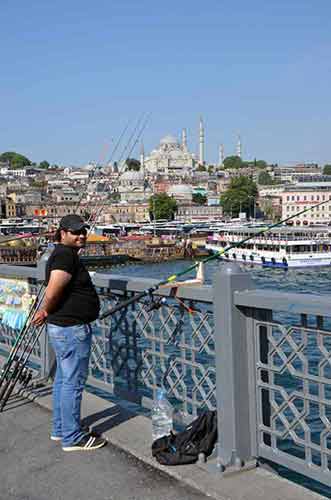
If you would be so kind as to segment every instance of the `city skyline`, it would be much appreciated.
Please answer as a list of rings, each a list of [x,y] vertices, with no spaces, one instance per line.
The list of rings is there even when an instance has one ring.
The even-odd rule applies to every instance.
[[[193,4],[185,0],[179,4],[171,0],[166,5],[144,0],[138,4],[130,0],[111,4],[101,0],[96,7],[85,1],[74,0],[68,4],[61,0],[54,4],[33,0],[27,5],[3,2],[0,50],[2,61],[0,151],[17,151],[38,162],[45,159],[51,163],[81,165],[91,160],[99,161],[109,145],[109,156],[112,141],[116,142],[128,119],[133,124],[143,112],[151,112],[149,124],[142,137],[147,155],[167,133],[180,138],[182,127],[187,129],[188,149],[199,157],[199,116],[203,117],[205,132],[205,163],[218,163],[220,145],[224,144],[225,156],[235,154],[238,134],[242,137],[242,158],[249,160],[257,158],[273,163],[317,162],[323,164],[331,162],[329,139],[330,121],[329,91],[331,84],[330,58],[331,4],[325,0],[320,1],[317,7],[307,0],[278,1],[276,5],[267,5],[263,0],[254,0],[248,4],[243,0],[237,0],[235,9],[228,1],[210,1],[208,5]],[[139,143],[132,156],[139,158]]]

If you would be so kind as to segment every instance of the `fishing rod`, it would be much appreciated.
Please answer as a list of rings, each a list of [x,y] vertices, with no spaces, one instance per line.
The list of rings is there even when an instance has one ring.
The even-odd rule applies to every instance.
[[[134,148],[138,142],[142,135],[147,125],[150,118],[151,113],[148,113],[139,131],[137,128],[139,123],[140,124],[144,115],[139,119],[137,124],[133,132],[134,135],[137,131],[137,136],[128,153],[126,161],[128,160]],[[99,209],[96,205],[95,210],[95,219],[97,220],[105,206],[107,201],[103,202],[101,201],[99,205]],[[123,151],[122,154],[119,159],[118,162],[120,164],[123,158],[123,155],[133,138],[133,135],[131,135],[126,146]],[[92,215],[89,219],[90,222],[92,219]],[[95,227],[95,222],[94,225]]]
[[[0,374],[0,389],[11,368],[11,364],[15,357],[22,344],[26,333],[30,325],[30,322],[33,317],[43,298],[39,293],[34,299],[27,316],[23,326],[19,334],[16,338],[9,355],[4,366],[3,366],[2,370]]]
[[[231,249],[239,247],[248,241],[270,231],[270,230],[283,224],[292,219],[310,211],[330,201],[326,200],[296,213],[280,221],[270,225],[247,237],[238,242],[229,245],[219,250],[212,255],[199,262],[192,265],[179,272],[161,280],[154,285],[133,296],[126,300],[122,301],[114,307],[100,316],[99,319],[102,320],[124,308],[125,308],[137,301],[148,295],[151,295],[161,287],[173,283],[178,278],[196,269],[200,263],[204,264],[216,259],[225,254]]]
[[[39,289],[38,293],[29,311],[29,313],[23,326],[15,341],[8,358],[4,366],[0,375],[0,412],[2,412],[9,398],[18,381],[25,386],[29,383],[32,378],[32,371],[26,367],[31,353],[37,342],[44,327],[44,325],[37,327],[31,323],[35,313],[41,305],[45,295],[46,288],[43,283]],[[115,147],[113,154],[120,143],[122,138],[128,127],[128,124],[123,131]],[[76,212],[84,196],[81,196],[79,202],[76,207],[75,212]],[[95,226],[98,217],[96,217],[94,223]],[[21,354],[17,354],[21,348]],[[129,142],[133,139],[131,135]],[[93,231],[91,226],[89,232]]]
[[[0,241],[0,245],[5,245],[10,242],[27,239],[30,238],[30,239],[35,238],[39,238],[43,236],[53,236],[55,233],[55,231],[46,231],[36,234],[29,233],[22,235],[16,235],[12,238],[7,239]],[[123,129],[115,146],[110,157],[109,162],[111,162],[119,146],[122,141],[124,134],[126,133],[130,123],[129,120]],[[87,192],[83,191],[74,209],[74,213],[76,213],[80,205],[81,204],[86,193]],[[95,175],[96,170],[97,172],[97,166],[93,170],[92,179]],[[130,143],[133,138],[130,138]]]
[[[122,140],[122,139],[128,128],[130,121],[128,121],[128,122],[123,129],[116,144],[113,149],[111,155],[109,162],[111,162],[113,157],[119,146]],[[87,192],[83,190],[74,210],[74,213],[76,213],[86,193]],[[93,169],[90,181],[91,180],[95,177],[98,167],[98,163]]]
[[[24,387],[29,383],[33,375],[31,370],[26,367],[30,356],[38,341],[41,333],[44,329],[44,325],[40,325],[39,327],[34,326],[30,330],[30,334],[26,340],[25,345],[21,353],[14,361],[11,371],[11,375],[3,386],[0,391],[0,412],[2,412],[13,390],[18,382],[22,383]]]
[[[120,163],[129,147],[131,142],[135,136],[140,127],[140,125],[144,118],[145,113],[143,113],[139,118],[130,136],[128,141],[121,154],[118,163]]]
[[[14,235],[13,238],[10,238],[0,241],[0,246],[15,241],[27,239],[39,238],[45,236],[53,236],[55,233],[55,231],[45,231],[37,234],[28,233],[21,235]],[[148,114],[141,128],[138,132],[137,136],[128,154],[127,159],[129,158],[134,148],[138,142],[147,125],[150,115]],[[109,162],[111,162],[119,146],[122,141],[124,134],[126,133],[130,123],[130,121],[128,121],[121,133],[119,138],[112,152]],[[138,120],[138,124],[135,126],[134,130],[129,139],[118,161],[121,162],[124,153],[128,148],[137,130],[137,128],[141,122],[144,115]],[[87,192],[83,191],[74,209],[74,213],[76,213],[86,193]],[[100,208],[101,207],[97,207],[98,213],[97,215],[99,216],[102,209],[103,209],[104,205]],[[98,167],[94,167],[92,178],[93,178]],[[90,217],[88,221],[89,222],[91,221],[92,217]]]
[[[36,239],[41,237],[42,236],[51,236],[54,234],[54,230],[53,232],[47,231],[36,234],[28,233],[23,235],[15,236],[12,238],[0,241],[0,245],[5,245],[10,242],[15,241],[27,239],[31,239],[35,238]]]

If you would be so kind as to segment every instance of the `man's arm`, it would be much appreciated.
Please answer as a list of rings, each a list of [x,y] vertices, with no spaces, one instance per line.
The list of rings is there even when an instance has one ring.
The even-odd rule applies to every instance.
[[[54,312],[57,306],[66,287],[69,283],[72,277],[71,273],[61,270],[53,270],[50,274],[50,278],[45,292],[45,296],[41,307],[34,316],[32,323],[37,326],[41,326],[47,318],[48,314]]]

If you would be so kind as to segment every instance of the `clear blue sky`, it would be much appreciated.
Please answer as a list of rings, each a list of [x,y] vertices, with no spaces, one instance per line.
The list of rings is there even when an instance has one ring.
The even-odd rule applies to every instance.
[[[242,135],[244,157],[265,159],[274,162],[310,161],[331,162],[331,56],[331,0],[168,0],[163,2],[159,0],[30,0],[26,1],[0,0],[0,28],[0,151],[15,150],[35,161],[47,160],[53,163],[81,165],[88,160],[100,160],[112,138],[116,140],[128,120],[134,121],[144,112],[151,112],[151,118],[143,138],[147,152],[154,148],[165,134],[179,135],[182,127],[187,127],[189,147],[195,153],[198,148],[198,122],[200,113],[205,121],[207,161],[214,162],[218,159],[218,145],[223,141],[226,155],[233,154],[238,131]]]

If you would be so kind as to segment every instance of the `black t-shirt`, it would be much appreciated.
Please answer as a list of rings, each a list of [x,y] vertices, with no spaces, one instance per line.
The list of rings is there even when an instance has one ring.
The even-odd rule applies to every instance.
[[[50,274],[52,270],[62,270],[72,274],[72,279],[64,290],[62,297],[58,304],[56,311],[48,315],[47,322],[53,324],[61,326],[70,326],[89,323],[97,319],[99,314],[100,306],[99,298],[88,272],[83,264],[80,260],[76,249],[58,243],[48,260],[46,268],[46,284],[48,284]]]

